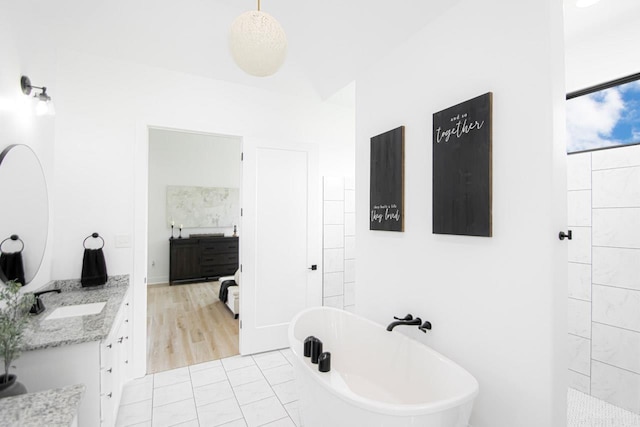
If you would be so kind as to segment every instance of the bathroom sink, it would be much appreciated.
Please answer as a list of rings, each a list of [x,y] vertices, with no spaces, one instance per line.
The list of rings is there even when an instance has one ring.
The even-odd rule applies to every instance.
[[[51,320],[72,317],[80,316],[97,314],[101,312],[107,302],[100,302],[98,303],[82,304],[69,306],[65,306],[59,307],[52,311],[50,315],[45,318],[45,320]]]

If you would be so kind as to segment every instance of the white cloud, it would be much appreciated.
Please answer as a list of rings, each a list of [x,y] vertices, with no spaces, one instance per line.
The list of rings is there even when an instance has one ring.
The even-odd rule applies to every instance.
[[[567,101],[567,148],[569,152],[586,150],[621,143],[608,138],[612,132],[620,118],[625,105],[619,90],[612,88],[586,96],[580,97]]]

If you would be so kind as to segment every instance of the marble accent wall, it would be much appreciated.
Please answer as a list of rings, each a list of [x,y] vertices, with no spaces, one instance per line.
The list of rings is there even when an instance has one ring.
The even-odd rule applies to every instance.
[[[569,359],[569,379],[571,387],[636,413],[640,413],[640,146],[629,146],[568,155],[568,224],[575,238],[569,243],[568,324]]]
[[[355,307],[355,183],[354,177],[323,177],[323,305],[353,311]]]

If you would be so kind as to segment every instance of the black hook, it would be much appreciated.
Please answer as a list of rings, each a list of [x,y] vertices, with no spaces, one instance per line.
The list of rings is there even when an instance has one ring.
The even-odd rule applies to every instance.
[[[559,232],[559,236],[558,234],[560,240],[564,240],[566,237],[568,240],[572,240],[572,231],[570,230],[569,229],[567,233],[566,233],[563,231]]]

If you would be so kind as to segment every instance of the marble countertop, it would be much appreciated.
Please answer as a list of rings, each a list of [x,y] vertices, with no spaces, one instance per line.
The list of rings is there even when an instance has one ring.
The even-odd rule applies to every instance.
[[[0,405],[0,419],[3,426],[38,427],[44,426],[51,427],[67,427],[71,425],[76,415],[79,404],[85,390],[85,386],[81,384],[57,389],[43,391],[3,398]]]
[[[25,330],[22,350],[27,351],[102,340],[108,336],[129,286],[129,275],[109,277],[107,283],[103,286],[92,288],[82,288],[79,280],[54,281],[38,291],[53,289],[61,289],[62,293],[47,293],[40,297],[45,306],[45,311],[40,314],[31,316]],[[45,320],[57,307],[92,303],[105,302],[105,306],[99,314],[78,316],[49,320]]]

